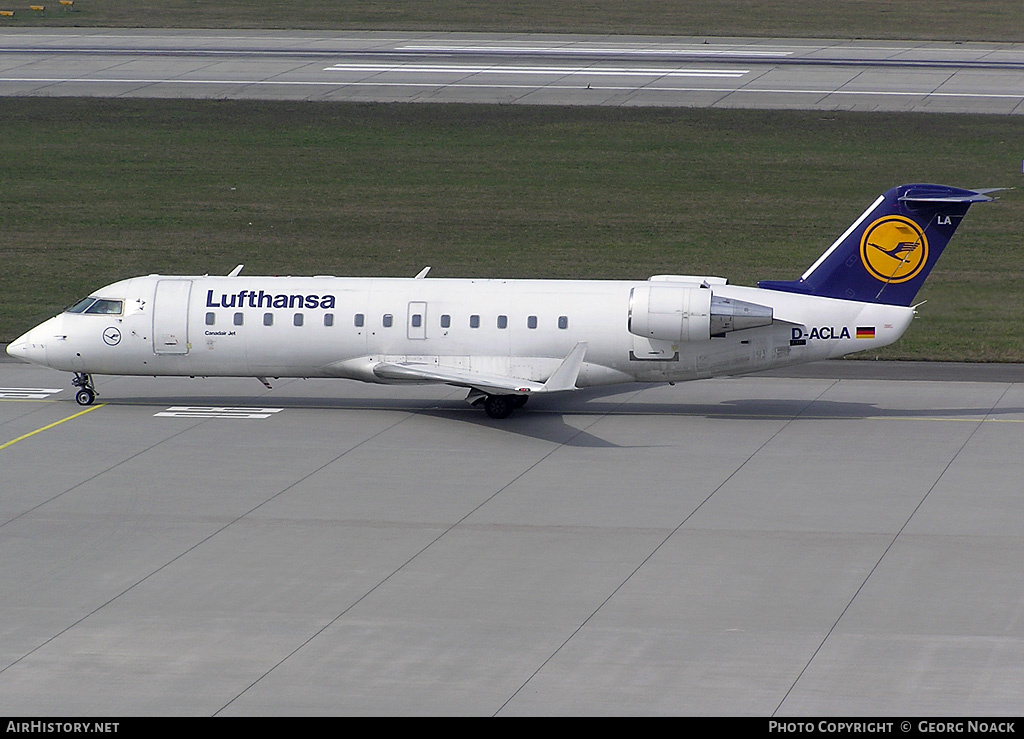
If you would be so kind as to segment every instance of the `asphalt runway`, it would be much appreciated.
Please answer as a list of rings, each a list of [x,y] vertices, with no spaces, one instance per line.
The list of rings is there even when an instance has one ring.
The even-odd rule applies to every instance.
[[[25,28],[0,30],[0,95],[67,96],[241,98],[353,101],[759,108],[794,108],[828,110],[1024,113],[1024,44],[849,41],[505,34],[72,29]]]
[[[825,715],[1012,716],[1024,713],[1024,538],[1024,368],[841,361],[808,366],[797,373],[620,388],[535,402],[503,422],[464,404],[464,391],[444,386],[386,388],[345,381],[278,381],[270,392],[256,380],[98,377],[99,403],[86,410],[74,403],[68,375],[7,360],[0,367],[0,713],[8,715]]]

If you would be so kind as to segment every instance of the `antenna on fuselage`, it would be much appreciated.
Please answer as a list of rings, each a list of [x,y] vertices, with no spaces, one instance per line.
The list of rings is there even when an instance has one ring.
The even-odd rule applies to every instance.
[[[237,277],[240,273],[243,268],[244,264],[238,264],[228,275],[228,277]]]

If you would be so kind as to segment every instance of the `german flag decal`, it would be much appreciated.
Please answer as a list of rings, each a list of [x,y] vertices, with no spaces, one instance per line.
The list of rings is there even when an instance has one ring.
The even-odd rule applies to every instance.
[[[856,339],[875,339],[875,326],[858,326],[856,329]]]

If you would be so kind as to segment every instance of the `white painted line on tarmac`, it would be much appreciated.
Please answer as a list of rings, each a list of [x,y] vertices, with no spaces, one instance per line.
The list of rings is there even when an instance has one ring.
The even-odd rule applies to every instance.
[[[714,70],[617,67],[579,67],[472,65],[444,64],[391,64],[369,63],[339,63],[322,70],[329,72],[382,73],[443,74],[555,75],[559,76],[579,74],[598,76],[681,77],[736,78],[749,74],[749,70]]]
[[[5,399],[44,399],[51,395],[62,392],[62,389],[42,388],[28,388],[0,387],[0,398]]]
[[[656,48],[616,47],[562,47],[540,46],[476,46],[454,45],[402,45],[397,50],[406,51],[443,52],[483,52],[566,55],[624,54],[633,55],[684,56],[714,56],[718,55],[778,58],[793,55],[793,51],[779,51],[753,50],[737,47],[711,48],[707,46],[698,46],[691,48]]]
[[[283,408],[231,407],[178,406],[174,406],[155,414],[154,417],[199,418],[263,419],[268,418],[272,415],[281,412]]]

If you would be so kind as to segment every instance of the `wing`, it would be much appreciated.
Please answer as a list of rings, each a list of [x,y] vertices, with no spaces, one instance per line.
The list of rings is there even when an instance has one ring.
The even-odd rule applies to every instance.
[[[586,342],[579,342],[544,383],[528,380],[507,375],[491,374],[440,367],[430,364],[411,362],[382,362],[373,367],[373,373],[380,378],[394,381],[435,382],[470,388],[489,395],[508,394],[529,394],[577,390],[576,383],[587,347]]]

